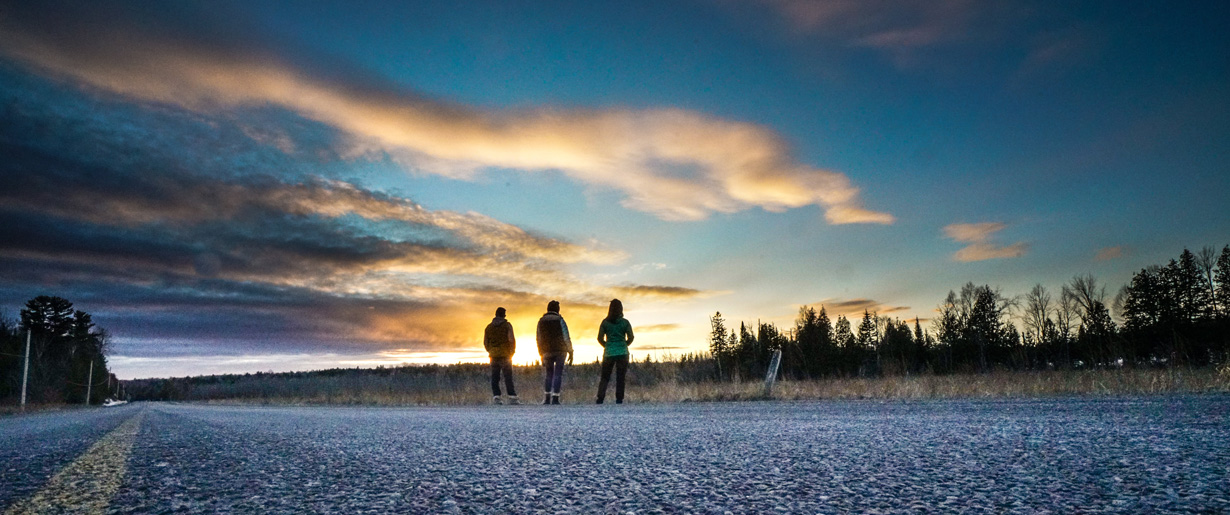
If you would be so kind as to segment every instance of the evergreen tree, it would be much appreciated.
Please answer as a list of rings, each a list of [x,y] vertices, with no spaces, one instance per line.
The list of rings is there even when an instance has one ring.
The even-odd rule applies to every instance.
[[[1084,351],[1083,358],[1087,359],[1089,364],[1100,366],[1111,366],[1119,356],[1118,349],[1114,342],[1116,334],[1116,328],[1105,305],[1099,301],[1095,301],[1086,320],[1082,323],[1078,338]]]
[[[914,359],[914,340],[909,325],[899,320],[887,320],[882,338],[879,346],[878,359],[882,372],[888,374],[908,374],[912,372]]]
[[[739,364],[738,370],[740,371],[741,377],[750,378],[754,378],[763,367],[759,360],[761,353],[760,344],[755,335],[747,329],[746,324],[742,323],[740,325],[738,349],[737,353]]]
[[[795,339],[799,353],[799,358],[802,363],[797,369],[802,377],[818,377],[821,364],[822,344],[820,340],[819,316],[815,309],[808,306],[804,306],[800,308],[798,317],[795,322]]]
[[[1214,273],[1214,279],[1216,287],[1216,298],[1219,305],[1222,318],[1230,318],[1230,245],[1226,245],[1222,250],[1216,262],[1216,269]]]
[[[844,348],[853,347],[856,343],[849,320],[843,315],[839,315],[835,327],[834,339],[837,346]]]
[[[105,384],[108,373],[106,361],[107,340],[105,331],[97,330],[90,315],[83,311],[73,309],[72,303],[65,299],[51,296],[39,296],[27,302],[20,314],[22,332],[30,331],[30,349],[28,393],[32,402],[80,402],[88,391],[92,392],[90,402],[100,402],[108,393],[105,388],[88,388],[86,384],[90,378],[92,368],[96,386]],[[24,358],[22,368],[10,365],[2,373],[7,378],[17,377],[18,385],[24,366]],[[6,380],[5,384],[12,384],[13,380]]]
[[[963,320],[959,310],[957,293],[950,290],[945,300],[938,308],[939,315],[933,322],[937,343],[940,347],[937,366],[941,370],[948,373],[956,369],[956,351],[961,345]]]
[[[838,363],[838,372],[843,375],[848,375],[857,373],[858,369],[858,356],[857,341],[852,331],[851,325],[848,319],[843,315],[839,315],[835,324],[834,337],[834,342],[837,347]]]
[[[825,375],[837,373],[837,365],[838,357],[832,325],[824,307],[822,305],[817,317],[815,330],[817,334],[815,338],[820,349],[819,358],[813,377],[819,377]]]
[[[857,337],[857,346],[862,349],[873,349],[879,344],[879,335],[877,329],[876,317],[866,310],[865,310],[863,318],[858,328]]]
[[[880,341],[880,336],[877,328],[878,318],[865,310],[863,319],[858,328],[856,343],[851,357],[853,362],[857,364],[859,376],[863,376],[873,373],[878,373],[878,367],[876,367],[875,358],[879,356],[877,352]]]
[[[965,327],[965,339],[977,348],[978,356],[978,369],[984,372],[988,371],[990,363],[994,361],[992,356],[1004,343],[1004,333],[997,293],[987,286],[976,289],[974,306],[967,319]]]
[[[921,327],[919,318],[916,317],[914,323],[914,344],[915,348],[914,355],[914,361],[911,368],[916,372],[921,372],[925,370],[926,366],[926,357],[931,347],[929,335],[925,333]]]
[[[717,371],[719,379],[724,377],[729,372],[723,373],[724,369],[728,371],[731,364],[732,350],[730,346],[730,341],[723,317],[720,312],[716,312],[714,316],[710,318],[711,324],[710,347],[710,351],[717,365]]]
[[[1195,256],[1189,249],[1184,249],[1179,259],[1179,282],[1177,286],[1181,311],[1186,322],[1190,323],[1213,318],[1214,313],[1213,300],[1206,286],[1204,276],[1198,264]]]

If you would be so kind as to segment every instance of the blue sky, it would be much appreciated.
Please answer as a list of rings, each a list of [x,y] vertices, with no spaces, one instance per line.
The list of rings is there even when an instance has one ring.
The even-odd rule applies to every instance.
[[[1020,295],[1037,283],[1055,290],[1076,274],[1092,274],[1113,293],[1137,270],[1191,249],[1230,244],[1230,130],[1230,8],[1225,3],[889,1],[718,0],[671,2],[207,2],[12,5],[0,10],[0,176],[7,185],[0,213],[0,302],[10,318],[34,295],[67,297],[112,333],[112,366],[120,378],[482,360],[480,332],[496,306],[506,306],[521,338],[517,360],[532,361],[534,322],[550,298],[562,301],[584,360],[600,350],[591,337],[611,297],[623,299],[642,353],[675,354],[705,349],[709,315],[789,325],[802,305],[824,305],[832,315],[869,309],[891,317],[928,319],[947,292],[971,280]]]

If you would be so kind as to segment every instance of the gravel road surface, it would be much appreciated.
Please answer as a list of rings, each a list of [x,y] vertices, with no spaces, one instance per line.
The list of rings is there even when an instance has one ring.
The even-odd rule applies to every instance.
[[[685,403],[672,405],[510,406],[448,408],[232,407],[146,403],[114,408],[0,418],[1,506],[11,506],[40,489],[56,471],[126,420],[139,420],[124,476],[106,510],[113,513],[322,512],[347,513],[850,513],[1085,513],[1230,512],[1230,396],[1214,396],[990,401]]]

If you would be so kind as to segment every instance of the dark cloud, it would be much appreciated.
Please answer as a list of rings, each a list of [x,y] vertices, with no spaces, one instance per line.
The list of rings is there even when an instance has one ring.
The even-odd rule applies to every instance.
[[[0,86],[0,106],[7,106],[0,131],[0,296],[10,307],[42,293],[68,297],[113,335],[117,352],[130,357],[273,354],[281,352],[370,353],[391,349],[422,351],[470,349],[479,345],[474,328],[484,326],[496,304],[507,307],[527,329],[552,297],[564,300],[580,331],[592,332],[587,320],[601,320],[606,304],[583,301],[589,298],[611,298],[617,291],[591,285],[563,273],[562,265],[575,262],[604,263],[621,260],[623,255],[538,235],[478,214],[429,210],[407,199],[363,188],[353,183],[286,168],[278,152],[261,151],[263,143],[221,124],[202,123],[188,115],[154,111],[130,112],[106,102],[59,95],[54,86],[23,79]],[[704,293],[685,288],[632,286],[617,293],[685,297]]]

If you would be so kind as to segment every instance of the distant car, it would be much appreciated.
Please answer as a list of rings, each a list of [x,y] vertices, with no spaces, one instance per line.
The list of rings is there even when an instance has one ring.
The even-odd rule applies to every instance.
[[[122,405],[128,402],[124,400],[118,400],[107,398],[101,406],[108,407]]]

